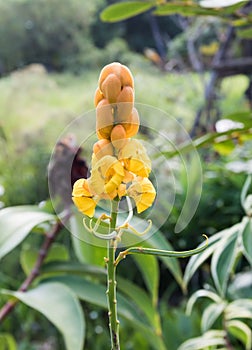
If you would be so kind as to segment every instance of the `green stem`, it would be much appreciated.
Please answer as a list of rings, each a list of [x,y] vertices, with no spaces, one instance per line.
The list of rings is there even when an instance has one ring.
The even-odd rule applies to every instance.
[[[115,262],[116,242],[114,238],[108,242],[108,250],[107,273],[107,295],[109,314],[108,312],[109,318],[109,323],[111,339],[111,350],[120,350],[119,335],[119,322],[117,316],[117,310],[116,287],[116,267]],[[115,231],[116,225],[117,216],[118,208],[119,201],[116,199],[111,202],[111,232]]]

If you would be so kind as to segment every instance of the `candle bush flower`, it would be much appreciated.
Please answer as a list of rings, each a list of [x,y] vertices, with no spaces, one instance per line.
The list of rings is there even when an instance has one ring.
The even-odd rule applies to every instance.
[[[102,199],[112,200],[118,197],[119,199],[123,196],[128,196],[134,199],[138,214],[152,206],[156,195],[156,191],[148,177],[151,171],[151,162],[144,147],[139,140],[130,138],[137,134],[139,127],[139,116],[137,111],[134,107],[134,86],[132,74],[127,67],[119,63],[111,63],[102,69],[99,79],[99,86],[96,91],[94,100],[96,108],[96,132],[99,140],[93,145],[92,166],[91,175],[87,180],[83,179],[78,180],[74,185],[73,190],[73,200],[78,209],[84,214],[90,217],[94,216],[96,204]]]
[[[120,350],[119,333],[119,322],[117,316],[116,281],[116,268],[120,261],[130,254],[143,254],[180,257],[190,256],[204,250],[206,245],[191,251],[178,252],[141,247],[131,247],[116,254],[117,246],[125,229],[130,229],[134,235],[143,235],[149,231],[152,225],[151,220],[148,221],[148,226],[141,234],[130,224],[133,214],[131,199],[135,204],[137,213],[141,213],[149,208],[155,203],[156,191],[149,177],[152,170],[151,161],[143,144],[138,139],[134,138],[139,130],[140,120],[138,112],[134,105],[134,83],[132,75],[128,68],[117,61],[104,67],[99,75],[98,87],[95,93],[94,102],[96,109],[96,133],[98,140],[93,146],[93,151],[91,163],[91,176],[87,179],[80,179],[75,182],[72,193],[73,202],[81,213],[90,218],[89,225],[86,224],[86,217],[83,222],[86,231],[107,242],[108,254],[104,261],[107,265],[107,294],[109,323],[111,340],[111,350]],[[117,219],[119,204],[123,197],[126,197],[129,214],[123,224],[117,226]],[[105,213],[94,219],[97,204],[102,200],[111,201],[111,211],[109,216]],[[98,232],[101,221],[109,220],[108,231],[106,235]]]

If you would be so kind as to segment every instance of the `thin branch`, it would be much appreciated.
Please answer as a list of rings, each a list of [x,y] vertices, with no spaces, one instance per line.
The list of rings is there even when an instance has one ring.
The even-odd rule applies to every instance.
[[[17,291],[25,292],[36,278],[39,275],[41,267],[44,261],[48,254],[50,248],[56,237],[59,233],[64,227],[64,225],[69,219],[71,215],[71,211],[67,211],[61,219],[53,226],[49,232],[45,234],[45,238],[43,243],[39,251],[38,257],[33,269],[21,285]],[[10,299],[0,310],[0,324],[4,320],[7,315],[13,310],[18,302],[18,299]]]

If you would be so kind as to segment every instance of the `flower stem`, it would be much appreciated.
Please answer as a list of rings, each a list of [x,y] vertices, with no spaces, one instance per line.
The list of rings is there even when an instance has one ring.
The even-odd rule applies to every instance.
[[[115,262],[116,242],[114,238],[108,242],[108,250],[107,273],[107,295],[109,315],[109,322],[111,341],[111,350],[120,350],[119,335],[119,322],[117,316],[117,311],[116,288],[116,267]],[[111,202],[111,232],[116,229],[116,224],[118,208],[119,201],[116,199]]]

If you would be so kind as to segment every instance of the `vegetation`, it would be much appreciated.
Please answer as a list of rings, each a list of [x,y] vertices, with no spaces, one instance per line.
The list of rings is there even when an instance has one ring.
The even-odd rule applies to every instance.
[[[72,176],[79,179],[90,164],[92,145],[96,138],[93,132],[95,116],[93,99],[100,69],[106,64],[116,60],[128,65],[135,78],[136,103],[142,123],[139,134],[152,158],[153,171],[150,176],[158,195],[157,205],[146,214],[134,215],[132,223],[140,232],[146,229],[146,216],[152,218],[153,226],[148,240],[142,241],[127,229],[123,236],[123,243],[140,246],[150,250],[185,251],[205,246],[201,234],[208,235],[208,246],[203,252],[190,258],[131,254],[117,268],[118,310],[122,349],[188,350],[251,349],[252,309],[251,280],[252,250],[251,201],[251,142],[252,124],[249,69],[251,56],[246,44],[251,38],[251,6],[249,2],[219,1],[218,8],[209,7],[209,1],[194,1],[186,4],[176,1],[113,1],[11,0],[1,1],[0,40],[1,44],[0,63],[0,145],[2,150],[0,160],[0,289],[0,349],[14,350],[73,349],[102,349],[110,347],[107,317],[105,247],[83,228],[82,216],[69,206],[71,187],[58,194],[62,198],[53,198],[47,172],[64,187],[70,174],[63,171],[68,164],[61,159],[73,162]],[[107,207],[97,207],[96,218],[107,211]],[[100,233],[106,233],[109,226],[104,222]],[[185,216],[196,208],[191,220]],[[231,42],[227,42],[229,32]]]

